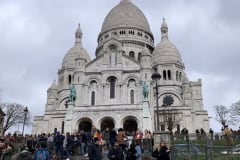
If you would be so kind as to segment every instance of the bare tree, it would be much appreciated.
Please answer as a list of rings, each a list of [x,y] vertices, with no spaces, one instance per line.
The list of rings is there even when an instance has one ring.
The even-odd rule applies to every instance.
[[[0,106],[6,115],[4,120],[3,131],[3,135],[4,135],[6,131],[12,127],[17,125],[19,124],[23,124],[24,122],[25,114],[26,114],[25,125],[29,125],[31,117],[29,112],[27,113],[28,114],[24,113],[24,106],[20,104],[12,103],[1,103]]]
[[[220,123],[220,125],[221,123],[223,127],[227,124],[233,124],[233,121],[231,116],[230,111],[226,106],[220,105],[216,105],[218,106],[214,106],[215,111],[216,115],[216,118],[215,116],[216,121]]]
[[[235,122],[239,122],[240,120],[240,100],[236,102],[230,106],[230,113],[232,118]]]

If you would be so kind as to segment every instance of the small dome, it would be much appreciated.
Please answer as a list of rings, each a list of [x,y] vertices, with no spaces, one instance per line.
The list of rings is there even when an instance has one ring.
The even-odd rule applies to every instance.
[[[86,50],[81,47],[83,46],[76,44],[75,43],[74,47],[71,48],[64,57],[63,61],[62,66],[68,68],[70,67],[71,68],[75,67],[75,60],[78,59],[83,59],[87,61],[87,64],[90,60],[90,57]]]
[[[153,63],[154,64],[161,62],[160,63],[168,62],[172,62],[177,63],[177,62],[181,63],[182,61],[180,54],[178,50],[173,43],[172,44],[169,40],[165,39],[166,40],[162,40],[156,47],[153,52],[153,57],[152,55]]]
[[[132,4],[130,0],[123,0],[109,12],[105,19],[103,23],[101,32],[104,32],[111,29],[119,27],[133,27],[141,29],[148,32],[149,33],[151,33],[148,21],[143,13],[138,7],[133,4]]]
[[[64,57],[62,64],[62,67],[69,68],[74,68],[75,66],[75,60],[78,59],[82,59],[86,60],[87,63],[90,62],[90,57],[86,50],[82,47],[82,32],[80,26],[80,24],[79,24],[76,30],[75,35],[75,44],[67,53]]]
[[[164,63],[168,62],[175,63],[182,63],[181,55],[180,54],[178,50],[173,43],[171,43],[168,39],[168,27],[166,21],[165,23],[165,19],[164,18],[161,27],[161,35],[162,33],[161,41],[156,47],[153,52],[152,61],[153,65],[160,63]]]

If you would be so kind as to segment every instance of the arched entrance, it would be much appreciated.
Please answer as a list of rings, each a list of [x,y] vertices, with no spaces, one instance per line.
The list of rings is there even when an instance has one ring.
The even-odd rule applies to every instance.
[[[116,127],[115,126],[115,125],[112,118],[108,117],[106,118],[104,118],[101,123],[100,130],[101,128],[101,131],[105,130],[107,128],[111,129],[110,130]]]
[[[131,118],[129,118],[125,120],[123,124],[123,126],[124,130],[130,133],[134,132],[132,131],[137,131],[138,127],[138,125],[135,119]]]
[[[79,129],[77,130],[81,131],[82,130],[86,132],[90,132],[92,127],[92,121],[90,119],[86,118],[85,118],[81,120],[79,124]]]

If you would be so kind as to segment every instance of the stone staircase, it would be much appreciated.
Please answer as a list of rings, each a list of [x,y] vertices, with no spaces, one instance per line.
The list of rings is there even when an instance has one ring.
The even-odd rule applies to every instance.
[[[89,160],[89,158],[88,157],[78,156],[71,156],[71,158],[69,159],[74,160]]]

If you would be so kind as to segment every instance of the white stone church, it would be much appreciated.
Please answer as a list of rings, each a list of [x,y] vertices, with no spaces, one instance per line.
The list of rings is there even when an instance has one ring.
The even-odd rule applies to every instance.
[[[95,54],[95,59],[91,60],[89,54],[84,48],[82,44],[82,38],[83,34],[79,24],[75,33],[75,43],[71,49],[67,52],[62,62],[62,66],[58,71],[58,80],[51,85],[47,91],[47,99],[44,116],[35,116],[32,130],[32,134],[47,133],[57,130],[63,133],[70,132],[77,132],[81,130],[90,131],[93,126],[103,131],[106,127],[113,128],[123,128],[127,131],[141,130],[148,129],[152,131],[166,131],[170,125],[173,131],[179,130],[186,128],[191,132],[195,132],[196,129],[202,128],[207,132],[209,128],[208,112],[203,108],[202,85],[201,78],[197,81],[189,81],[184,69],[185,69],[180,53],[173,43],[169,41],[167,24],[164,19],[161,26],[161,35],[161,41],[155,47],[154,42],[154,37],[150,29],[149,23],[142,11],[129,0],[121,0],[108,14],[103,22],[101,31],[97,38],[98,44]],[[151,77],[155,68],[162,77],[157,84],[158,92],[156,95],[156,84]],[[70,86],[74,86],[76,90],[76,100],[73,102],[69,102]],[[149,88],[149,93],[146,97],[142,95],[144,82]]]

